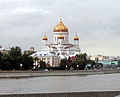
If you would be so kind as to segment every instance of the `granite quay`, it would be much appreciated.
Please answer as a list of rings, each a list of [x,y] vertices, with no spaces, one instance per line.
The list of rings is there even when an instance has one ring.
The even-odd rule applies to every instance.
[[[103,74],[109,74],[116,73],[120,73],[120,70],[84,70],[74,71],[70,70],[72,71],[68,70],[70,71],[62,70],[64,71],[0,71],[0,78],[18,78],[33,77],[38,77],[53,76],[69,76],[84,75],[88,75]]]
[[[100,92],[75,92],[61,93],[48,93],[34,94],[14,94],[0,95],[0,97],[119,97],[120,95],[120,91],[108,91],[110,92],[104,91],[105,92],[102,91]]]

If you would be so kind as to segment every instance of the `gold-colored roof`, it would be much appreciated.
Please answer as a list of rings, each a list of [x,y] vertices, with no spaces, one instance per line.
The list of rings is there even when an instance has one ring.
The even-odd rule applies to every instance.
[[[48,40],[47,36],[43,36],[43,40]]]
[[[54,28],[53,32],[68,32],[68,29],[63,23],[61,18],[60,21],[58,25]]]
[[[59,36],[58,34],[58,39],[64,39],[64,37],[61,33]]]
[[[79,40],[79,38],[80,37],[76,36],[75,35],[74,40]]]

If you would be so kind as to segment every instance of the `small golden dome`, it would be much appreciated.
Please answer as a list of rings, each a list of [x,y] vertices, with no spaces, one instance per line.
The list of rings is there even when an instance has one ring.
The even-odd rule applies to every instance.
[[[53,32],[68,32],[68,29],[63,23],[61,18],[60,21],[58,25],[54,28]]]
[[[48,40],[47,36],[43,36],[43,40]]]
[[[61,33],[58,37],[58,39],[64,39],[64,37]]]
[[[76,36],[75,35],[74,40],[79,40],[79,38],[80,37]]]

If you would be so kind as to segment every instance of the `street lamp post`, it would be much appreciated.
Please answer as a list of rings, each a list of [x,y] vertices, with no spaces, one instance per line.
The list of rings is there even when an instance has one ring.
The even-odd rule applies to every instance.
[[[66,64],[66,69],[67,71],[67,67],[68,67]]]
[[[79,69],[79,65],[77,65],[77,69]]]

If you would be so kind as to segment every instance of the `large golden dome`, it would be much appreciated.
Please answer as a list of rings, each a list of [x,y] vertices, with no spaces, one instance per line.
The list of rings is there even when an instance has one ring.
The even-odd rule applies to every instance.
[[[53,32],[68,32],[68,29],[63,23],[61,18],[60,21],[58,25],[54,28]]]

